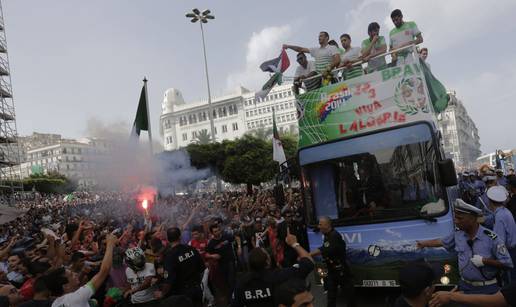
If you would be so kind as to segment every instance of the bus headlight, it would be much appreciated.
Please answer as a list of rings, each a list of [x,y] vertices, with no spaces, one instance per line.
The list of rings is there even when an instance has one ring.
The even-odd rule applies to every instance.
[[[450,283],[450,279],[446,276],[444,276],[440,278],[440,280],[441,284],[446,285],[448,285]]]

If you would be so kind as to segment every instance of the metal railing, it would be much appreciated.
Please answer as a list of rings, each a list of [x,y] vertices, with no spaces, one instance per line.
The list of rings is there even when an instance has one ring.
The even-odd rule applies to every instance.
[[[361,60],[354,63],[349,67],[340,67],[332,70],[331,72],[335,77],[341,72],[350,70],[357,66],[361,66],[366,63],[374,59],[384,57],[391,54],[410,49],[412,49],[412,56],[417,53],[416,47],[415,43],[404,47],[395,49],[382,53],[370,58],[368,61]],[[305,82],[310,80],[314,80],[323,76],[321,73],[319,73],[307,78],[303,78],[301,82]],[[291,81],[296,78],[292,76],[284,76],[283,79],[285,81]],[[341,81],[343,80],[338,80]]]

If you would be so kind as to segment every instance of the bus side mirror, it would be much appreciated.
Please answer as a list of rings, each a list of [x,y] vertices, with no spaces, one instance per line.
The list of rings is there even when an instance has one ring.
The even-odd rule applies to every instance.
[[[445,159],[443,160],[438,162],[438,165],[441,178],[443,185],[447,187],[452,186],[454,186],[458,184],[457,177],[455,169],[453,160],[451,159]]]

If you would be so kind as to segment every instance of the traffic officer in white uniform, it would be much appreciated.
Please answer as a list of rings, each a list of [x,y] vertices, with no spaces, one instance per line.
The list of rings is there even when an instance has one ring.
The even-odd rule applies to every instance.
[[[503,186],[497,186],[490,187],[487,192],[487,196],[489,200],[491,209],[494,213],[494,226],[493,230],[498,236],[502,242],[504,242],[508,250],[514,265],[516,258],[516,224],[512,214],[504,205],[507,200],[509,193]],[[516,281],[516,273],[514,267],[510,273],[510,279],[507,281]]]
[[[457,199],[454,209],[455,213],[454,220],[457,230],[444,238],[417,242],[417,248],[432,247],[444,247],[449,251],[457,253],[461,280],[459,283],[459,290],[465,293],[478,294],[492,294],[500,290],[496,277],[499,270],[507,269],[511,269],[513,265],[510,255],[504,243],[495,233],[480,225],[482,215],[482,211],[474,206],[466,203],[462,199]]]

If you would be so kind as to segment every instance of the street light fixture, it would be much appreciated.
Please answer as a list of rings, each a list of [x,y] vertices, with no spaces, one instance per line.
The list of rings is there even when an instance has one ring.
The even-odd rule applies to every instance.
[[[215,134],[215,130],[213,116],[213,111],[212,107],[210,86],[209,79],[208,67],[207,62],[205,41],[204,36],[203,23],[207,23],[210,18],[212,20],[216,18],[210,14],[211,12],[209,9],[205,10],[201,13],[199,9],[194,8],[191,13],[187,13],[186,16],[187,18],[191,18],[190,22],[194,23],[200,20],[199,24],[200,24],[202,38],[204,59],[207,84],[208,94],[208,108],[210,124],[210,128],[211,140],[214,142],[216,139]]]

